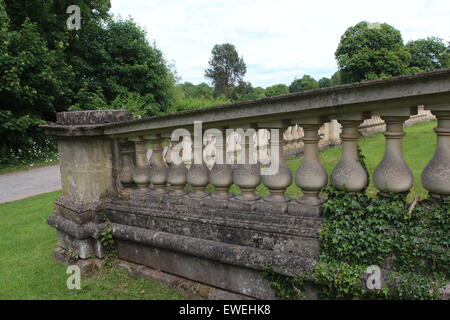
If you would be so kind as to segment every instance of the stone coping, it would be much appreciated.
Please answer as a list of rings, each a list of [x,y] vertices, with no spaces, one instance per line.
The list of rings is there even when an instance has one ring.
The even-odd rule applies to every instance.
[[[90,125],[110,123],[115,122],[128,121],[132,120],[132,116],[131,111],[127,110],[85,110],[81,111],[59,112],[56,114],[57,118],[57,124],[62,125]]]

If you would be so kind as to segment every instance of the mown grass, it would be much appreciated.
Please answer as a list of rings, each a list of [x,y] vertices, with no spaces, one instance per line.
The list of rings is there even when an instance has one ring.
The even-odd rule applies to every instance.
[[[55,229],[47,225],[46,217],[52,213],[53,201],[60,195],[59,191],[31,197],[23,200],[0,204],[0,299],[120,299],[171,299],[169,300],[187,298],[178,291],[147,280],[130,278],[124,270],[112,268],[89,277],[82,277],[80,290],[68,290],[66,283],[69,274],[66,274],[66,266],[56,262],[53,257],[53,250],[57,246]]]

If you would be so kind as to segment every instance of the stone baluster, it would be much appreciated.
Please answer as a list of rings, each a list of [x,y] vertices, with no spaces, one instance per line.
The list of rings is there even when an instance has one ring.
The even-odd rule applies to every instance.
[[[185,195],[186,193],[184,189],[187,182],[187,170],[186,166],[182,160],[180,163],[175,163],[172,158],[173,154],[172,141],[169,145],[165,158],[165,161],[169,167],[167,174],[167,183],[170,185],[171,191],[170,195],[177,197]],[[182,159],[182,156],[179,156],[180,160]]]
[[[133,157],[134,149],[127,140],[119,142],[119,150],[121,158],[121,168],[119,174],[119,180],[123,188],[120,192],[123,196],[129,196],[130,193],[134,184],[133,176],[134,170],[133,161]]]
[[[298,130],[299,128],[297,124],[296,124],[292,126],[292,137],[293,135],[292,149],[296,149],[300,146],[298,146],[299,141],[301,138],[299,130]]]
[[[362,115],[355,115],[352,117],[349,116],[339,120],[343,127],[343,132],[339,135],[343,142],[343,152],[340,161],[334,169],[331,176],[331,182],[333,186],[340,190],[344,190],[352,192],[357,192],[365,189],[368,183],[368,177],[366,172],[358,159],[358,153],[357,149],[358,139],[361,137],[358,131],[359,124],[363,122],[364,119]]]
[[[263,169],[271,169],[275,171],[268,174],[261,175],[263,184],[269,189],[270,195],[269,197],[265,197],[264,200],[272,202],[285,202],[289,201],[289,198],[285,197],[284,193],[291,184],[293,179],[289,168],[285,160],[283,150],[284,145],[283,132],[287,126],[285,122],[276,122],[278,123],[262,124],[259,125],[267,129],[271,129],[270,133],[271,161],[269,168],[267,166]],[[279,134],[275,134],[276,131]]]
[[[403,130],[403,124],[409,117],[411,112],[409,108],[405,109],[395,110],[384,113],[378,113],[386,123],[386,130],[384,134],[386,139],[386,144],[384,156],[382,160],[375,170],[373,176],[373,181],[376,188],[385,196],[390,192],[406,192],[413,186],[413,176],[403,157],[402,142],[405,133]]]
[[[318,150],[318,145],[320,138],[318,132],[323,122],[320,118],[311,118],[307,119],[301,119],[298,124],[303,127],[304,133],[303,141],[304,143],[304,153],[303,160],[295,175],[295,183],[302,191],[304,196],[297,200],[299,203],[309,205],[317,205],[322,203],[323,201],[319,196],[320,190],[328,183],[328,175],[319,159]]]
[[[149,162],[147,156],[147,144],[146,140],[142,137],[136,137],[128,139],[135,142],[136,162],[136,166],[134,170],[132,177],[134,182],[137,186],[139,192],[147,192],[149,188],[150,180],[149,169],[150,171]]]
[[[241,194],[236,196],[237,199],[245,201],[254,201],[260,198],[255,194],[256,187],[261,183],[260,169],[259,165],[254,157],[254,153],[252,149],[254,149],[250,146],[256,142],[251,140],[253,135],[244,134],[244,130],[254,131],[254,126],[246,126],[244,127],[240,126],[241,131],[240,140],[241,145],[240,156],[241,154],[240,160],[233,173],[233,182],[241,189]]]
[[[229,163],[235,163],[236,159],[237,143],[237,141],[236,134],[232,133],[232,134],[227,135],[227,143],[226,141],[227,147],[227,158],[229,161]]]
[[[164,163],[162,142],[162,138],[160,134],[144,137],[152,142],[152,154],[150,160],[150,181],[153,187],[150,193],[157,195],[163,194],[169,192],[166,189],[168,169],[165,163]]]
[[[286,150],[290,150],[293,149],[293,140],[294,138],[292,134],[292,129],[294,129],[290,126],[291,127],[286,128],[285,132],[284,130],[283,136],[285,140],[285,148]]]
[[[216,136],[216,153],[215,162],[212,168],[209,172],[209,182],[216,188],[216,192],[212,193],[211,197],[221,200],[227,199],[233,196],[232,194],[228,193],[228,189],[229,189],[233,182],[233,171],[230,164],[227,164],[227,142],[226,132],[225,128],[221,128],[221,134]]]
[[[203,151],[203,155],[206,166],[207,164],[208,169],[211,169],[214,164],[216,155],[216,144],[214,138],[211,134],[207,134],[204,140],[204,142],[205,146]]]
[[[433,157],[424,170],[422,174],[422,185],[429,191],[431,196],[436,197],[450,197],[450,113],[448,106],[438,106],[430,108],[432,112],[437,118],[438,124],[434,130],[437,135],[437,140],[436,151]]]
[[[209,170],[204,161],[203,156],[203,135],[201,131],[200,136],[194,134],[193,153],[193,162],[188,171],[187,176],[187,183],[191,186],[194,191],[189,194],[191,197],[199,199],[206,197],[208,193],[204,191],[209,181],[208,174],[209,176]]]
[[[269,143],[270,137],[270,135],[269,130],[265,129],[260,129],[257,136],[258,138],[258,148],[257,155],[259,163],[262,164],[268,162],[270,162],[269,147],[270,141]]]
[[[303,137],[304,133],[303,132],[303,128],[296,124],[295,127],[297,138],[296,142],[295,143],[295,149],[299,149],[303,147]]]
[[[182,160],[184,164],[190,166],[192,163],[192,144],[191,137],[189,136],[184,136],[182,142]]]

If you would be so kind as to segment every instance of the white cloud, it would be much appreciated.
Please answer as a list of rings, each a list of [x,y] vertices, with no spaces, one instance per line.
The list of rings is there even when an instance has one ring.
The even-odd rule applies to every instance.
[[[374,22],[387,22],[401,31],[405,41],[432,36],[437,36],[450,41],[450,6],[447,0],[379,0],[375,1],[347,0],[334,1],[330,0],[303,1],[297,0],[149,0],[112,0],[112,12],[123,17],[132,16],[136,22],[147,30],[149,40],[154,40],[169,61],[175,61],[176,68],[183,81],[190,81],[196,83],[206,81],[203,75],[208,65],[211,50],[214,44],[228,42],[233,43],[247,64],[247,73],[245,79],[255,86],[267,86],[277,83],[289,83],[296,77],[309,74],[317,78],[332,75],[337,69],[334,54],[341,36],[348,27],[364,20]]]

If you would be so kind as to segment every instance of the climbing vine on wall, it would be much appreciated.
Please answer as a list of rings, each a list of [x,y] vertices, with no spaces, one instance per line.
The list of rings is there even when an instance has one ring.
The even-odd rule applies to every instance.
[[[415,206],[406,202],[407,193],[391,193],[387,197],[379,196],[373,200],[365,192],[353,193],[337,190],[331,186],[327,186],[324,191],[329,195],[323,206],[324,222],[319,234],[321,245],[321,252],[316,269],[317,280],[322,286],[322,296],[332,298],[376,298],[431,299],[439,298],[440,290],[450,278],[450,257],[449,253],[450,241],[450,199],[427,199],[419,201]],[[385,287],[381,290],[370,291],[362,290],[360,284],[369,265],[377,265],[390,273]],[[363,155],[359,152],[360,161],[365,168]]]
[[[373,200],[364,192],[353,193],[337,190],[329,185],[323,190],[329,195],[323,205],[324,224],[319,232],[321,251],[316,267],[315,282],[319,287],[319,298],[347,299],[439,299],[441,294],[440,289],[450,280],[450,200],[442,199],[427,199],[417,202],[415,207],[406,201],[407,193],[390,194],[386,197],[379,196]],[[292,284],[298,283],[297,287],[301,287],[302,282],[289,277],[277,276],[267,272],[266,277],[280,298],[289,299],[302,298],[298,290],[293,290]],[[364,278],[367,267],[375,265],[388,272],[388,276],[383,287],[379,290],[365,290],[364,285]],[[359,152],[361,161],[364,167],[364,156]]]

